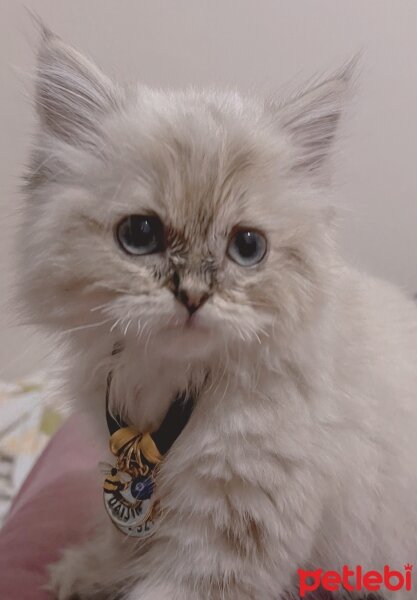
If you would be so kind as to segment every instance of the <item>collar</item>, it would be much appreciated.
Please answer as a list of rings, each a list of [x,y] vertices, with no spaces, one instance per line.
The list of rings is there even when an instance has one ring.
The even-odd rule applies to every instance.
[[[113,374],[111,370],[107,375],[106,396],[106,419],[110,437],[110,449],[115,458],[115,464],[105,468],[104,495],[104,502],[107,513],[118,529],[127,535],[134,537],[145,538],[153,534],[160,516],[159,503],[155,496],[156,478],[160,464],[189,421],[193,408],[194,401],[185,391],[176,395],[158,430],[151,432],[140,432],[125,422],[121,417],[110,412],[109,404]],[[117,344],[111,354],[119,354],[123,348]]]

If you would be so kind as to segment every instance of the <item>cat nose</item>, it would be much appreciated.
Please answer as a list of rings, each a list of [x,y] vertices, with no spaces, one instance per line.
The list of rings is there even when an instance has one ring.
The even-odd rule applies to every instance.
[[[188,310],[190,317],[206,302],[210,295],[206,292],[187,290],[183,288],[179,288],[177,298]]]

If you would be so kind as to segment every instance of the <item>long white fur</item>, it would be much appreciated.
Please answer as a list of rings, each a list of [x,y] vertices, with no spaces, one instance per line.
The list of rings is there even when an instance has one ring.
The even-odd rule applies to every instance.
[[[343,564],[381,570],[386,563],[397,569],[417,558],[417,369],[417,309],[398,289],[347,267],[337,252],[331,206],[331,190],[322,178],[350,82],[351,68],[345,68],[288,101],[278,104],[215,90],[155,91],[142,86],[126,91],[114,86],[99,70],[51,34],[45,33],[39,59],[36,96],[40,125],[28,176],[21,267],[21,296],[32,319],[48,328],[61,351],[61,380],[76,409],[89,411],[105,449],[105,382],[109,367],[115,371],[111,406],[142,430],[158,426],[177,390],[192,389],[198,398],[191,420],[163,464],[158,488],[165,516],[156,535],[144,544],[125,539],[104,520],[99,536],[82,547],[68,550],[52,569],[51,586],[59,598],[115,598],[116,591],[128,600],[276,600],[287,590],[296,589],[298,567],[340,570]],[[198,265],[209,255],[215,262],[218,275],[217,290],[196,316],[201,329],[185,329],[186,312],[165,285],[153,277],[151,269],[164,267],[165,256],[129,258],[114,240],[114,226],[125,215],[151,212],[182,234],[189,280],[198,285]],[[247,270],[226,259],[227,236],[238,223],[257,228],[268,236],[268,258],[260,266]],[[126,349],[116,358],[110,357],[113,344],[122,340]],[[414,597],[404,591],[395,593],[396,600]]]

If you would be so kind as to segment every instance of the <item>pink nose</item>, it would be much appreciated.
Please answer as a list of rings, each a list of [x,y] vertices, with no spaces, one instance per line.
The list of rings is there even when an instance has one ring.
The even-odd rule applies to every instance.
[[[194,314],[207,300],[209,298],[209,294],[206,292],[193,292],[189,290],[179,289],[177,297],[180,302],[186,307],[190,315]]]

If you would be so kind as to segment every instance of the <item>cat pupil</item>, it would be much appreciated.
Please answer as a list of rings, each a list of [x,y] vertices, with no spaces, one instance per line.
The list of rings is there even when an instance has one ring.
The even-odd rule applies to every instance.
[[[130,217],[129,222],[129,234],[131,238],[131,243],[136,246],[148,246],[155,239],[155,234],[150,223],[148,219],[144,219],[136,226],[132,223],[132,219]]]
[[[258,249],[258,245],[257,240],[253,233],[248,231],[249,232],[240,232],[236,237],[236,245],[242,257],[246,258],[250,258],[256,253]]]

